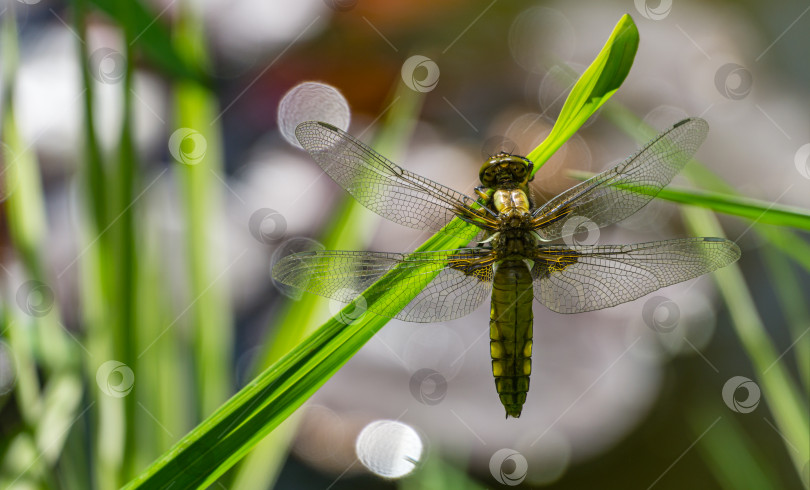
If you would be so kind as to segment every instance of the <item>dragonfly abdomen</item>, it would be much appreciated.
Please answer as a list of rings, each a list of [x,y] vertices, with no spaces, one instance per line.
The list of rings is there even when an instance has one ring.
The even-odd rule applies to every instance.
[[[533,296],[531,273],[527,265],[521,260],[501,262],[496,269],[493,284],[490,321],[492,367],[498,394],[508,416],[519,417],[529,388],[529,377],[531,370],[532,326],[533,322],[532,302]]]

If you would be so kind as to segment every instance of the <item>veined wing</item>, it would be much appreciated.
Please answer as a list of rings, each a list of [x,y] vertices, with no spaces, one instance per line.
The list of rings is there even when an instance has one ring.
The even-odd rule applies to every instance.
[[[298,125],[295,131],[297,139],[329,176],[364,206],[387,219],[408,227],[436,232],[446,225],[457,215],[467,216],[468,220],[480,222],[479,226],[488,223],[494,226],[494,215],[487,211],[476,211],[471,206],[476,202],[472,198],[421,176],[403,169],[343,131],[329,124],[316,121],[309,121]],[[455,221],[460,225],[443,231],[456,235],[465,224]]]
[[[378,315],[413,322],[432,322],[448,320],[464,316],[471,312],[489,297],[492,287],[494,258],[489,250],[480,248],[466,248],[446,251],[418,252],[407,254],[376,252],[334,251],[328,250],[297,253],[283,258],[273,267],[273,277],[280,282],[316,294],[347,303],[352,302],[371,285],[390,272],[386,280],[391,284],[375,297],[365,295],[356,304]],[[403,296],[414,297],[403,309],[399,307]],[[394,295],[389,294],[392,289],[398,292]]]
[[[659,135],[636,153],[620,164],[585,181],[556,196],[533,213],[533,225],[542,239],[549,241],[574,234],[581,217],[586,218],[600,227],[617,222],[633,214],[653,199],[660,190],[665,187],[692,157],[704,140],[708,131],[708,124],[701,118],[690,118],[679,122]],[[566,226],[567,220],[573,217],[579,217],[571,226]]]
[[[636,299],[663,287],[691,279],[735,262],[740,257],[740,250],[734,242],[719,238],[687,238],[630,245],[613,245],[589,247],[541,246],[532,269],[534,295],[537,300],[552,310],[561,313],[576,313],[606,308]]]

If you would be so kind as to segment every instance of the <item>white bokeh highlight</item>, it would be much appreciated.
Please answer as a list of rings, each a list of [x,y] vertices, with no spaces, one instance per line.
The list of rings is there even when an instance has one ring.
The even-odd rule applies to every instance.
[[[385,478],[400,478],[412,472],[422,456],[423,444],[421,437],[413,428],[401,422],[390,420],[380,420],[368,424],[359,434],[355,445],[358,458],[363,465],[375,474]]]
[[[345,131],[349,127],[351,115],[347,101],[341,93],[333,87],[325,84],[314,82],[305,82],[296,86],[286,93],[279,104],[277,121],[280,132],[287,142],[296,147],[302,148],[295,136],[295,128],[301,123],[314,120],[329,123]]]

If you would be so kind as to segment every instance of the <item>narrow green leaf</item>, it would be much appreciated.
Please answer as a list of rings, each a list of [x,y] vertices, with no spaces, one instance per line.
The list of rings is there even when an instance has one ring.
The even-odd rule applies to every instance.
[[[712,274],[727,306],[735,331],[753,365],[756,379],[762,390],[764,400],[768,405],[794,465],[799,475],[810,458],[810,418],[807,405],[799,389],[788,374],[783,358],[778,353],[765,328],[763,321],[758,312],[753,298],[738,264],[733,264],[718,270]],[[709,211],[694,207],[682,207],[682,213],[686,223],[692,233],[699,236],[710,236],[723,237],[723,231],[713,214]]]
[[[216,98],[207,88],[193,81],[183,80],[174,85],[175,125],[172,131],[191,130],[207,145],[204,152],[195,163],[175,162],[183,204],[183,210],[187,231],[184,238],[188,271],[189,296],[194,299],[187,312],[193,334],[196,382],[199,399],[199,410],[203,417],[213,412],[231,393],[230,383],[233,378],[230,371],[233,330],[226,287],[220,279],[230,266],[224,262],[214,246],[216,242],[214,234],[221,230],[224,219],[221,213],[224,187],[220,182],[224,173],[224,160],[220,125],[216,118],[219,110]],[[176,50],[190,65],[205,66],[209,63],[201,19],[196,19],[186,7],[180,11],[173,41]]]
[[[737,418],[728,416],[718,408],[716,403],[709,403],[704,400],[696,404],[686,404],[686,420],[698,442],[697,449],[703,454],[703,459],[718,481],[721,487],[727,489],[754,488],[784,488],[784,483],[769,461],[768,455],[763,448],[747,434],[745,428],[739,423]],[[707,394],[706,399],[710,399]]]
[[[109,16],[131,34],[135,46],[141,48],[146,57],[165,74],[173,78],[190,80],[208,86],[212,85],[208,76],[196,66],[178,52],[171,42],[170,32],[158,12],[154,12],[139,0],[88,0],[94,5]]]
[[[710,209],[714,211],[745,218],[764,224],[785,226],[810,230],[810,210],[791,206],[780,205],[759,200],[725,193],[697,190],[674,186],[668,186],[656,193],[649,192],[642,188],[636,187],[631,190],[635,192],[651,194],[661,199],[684,204],[694,205]],[[588,172],[573,171],[568,174],[577,180],[586,180],[596,174]]]
[[[807,270],[810,271],[810,244],[792,231],[771,227],[758,222],[753,225],[755,231],[773,245]],[[658,132],[643,121],[631,111],[615,101],[604,108],[603,115],[627,134],[633,137],[640,143],[646,142]],[[718,192],[734,196],[741,196],[732,186],[697,160],[692,160],[681,173],[688,178],[692,184],[711,191]]]
[[[558,119],[548,137],[526,156],[535,164],[533,172],[537,171],[585,122],[595,112],[608,100],[624,81],[632,65],[639,41],[638,31],[631,17],[625,14],[616,25],[610,37],[596,58],[580,77],[569,94]]]

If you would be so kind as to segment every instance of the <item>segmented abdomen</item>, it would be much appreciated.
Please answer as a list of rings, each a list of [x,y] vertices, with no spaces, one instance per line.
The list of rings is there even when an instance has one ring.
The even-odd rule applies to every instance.
[[[529,377],[531,370],[532,328],[533,320],[532,304],[533,294],[531,273],[528,267],[522,260],[501,262],[496,268],[492,294],[490,324],[492,367],[498,394],[508,416],[519,417],[529,388]]]

